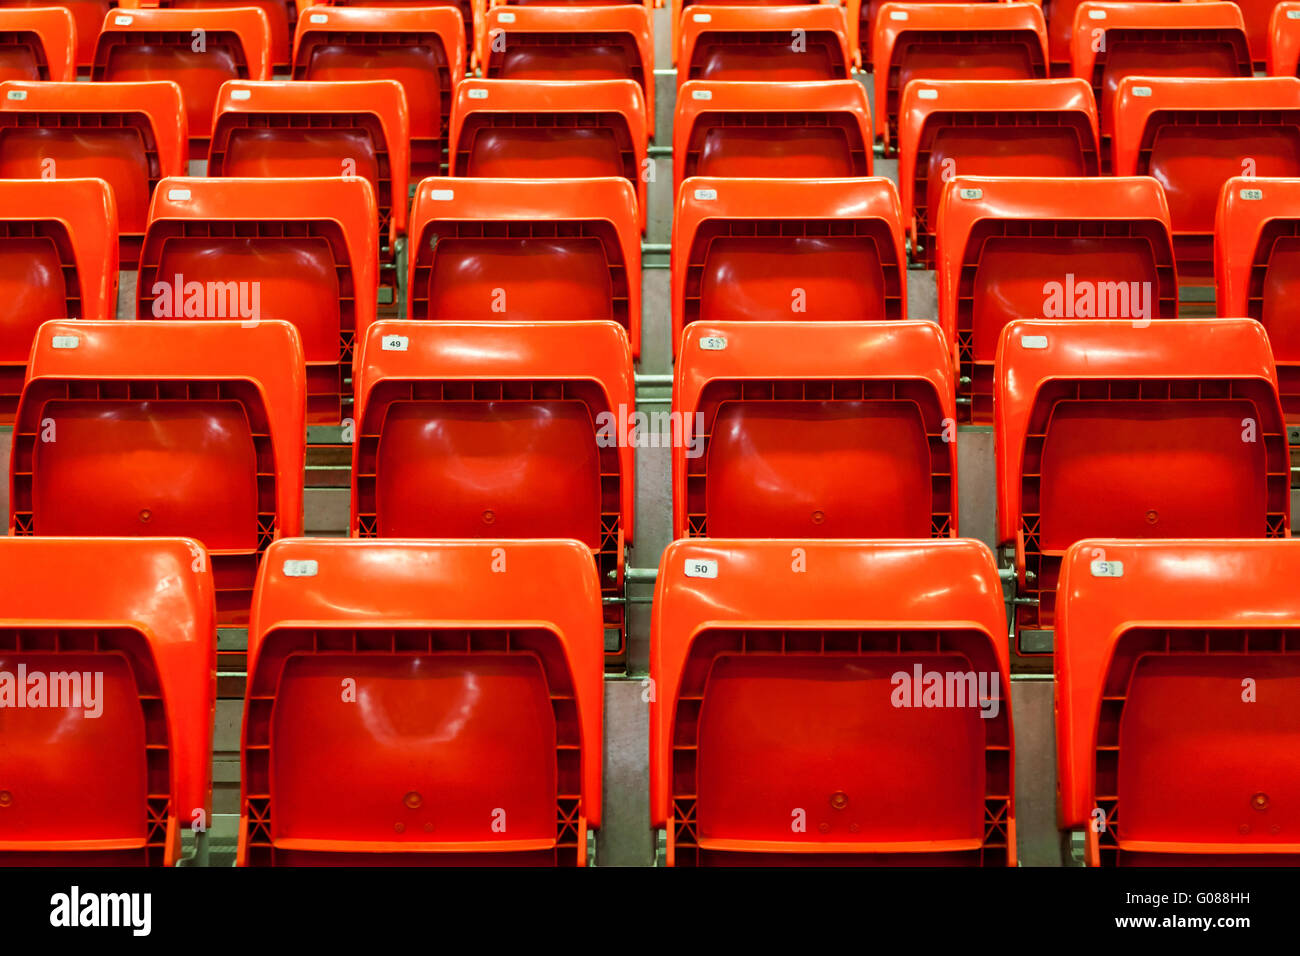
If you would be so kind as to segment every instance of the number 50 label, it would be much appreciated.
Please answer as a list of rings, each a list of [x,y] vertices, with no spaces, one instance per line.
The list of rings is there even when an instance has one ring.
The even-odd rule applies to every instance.
[[[718,574],[718,565],[716,560],[702,559],[687,559],[685,563],[685,576],[696,578],[716,578]]]

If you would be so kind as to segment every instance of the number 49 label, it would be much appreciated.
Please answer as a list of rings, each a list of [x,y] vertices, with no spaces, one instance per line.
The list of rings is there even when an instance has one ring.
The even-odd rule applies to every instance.
[[[718,574],[718,565],[716,560],[704,559],[687,559],[685,563],[685,576],[695,578],[716,578]]]

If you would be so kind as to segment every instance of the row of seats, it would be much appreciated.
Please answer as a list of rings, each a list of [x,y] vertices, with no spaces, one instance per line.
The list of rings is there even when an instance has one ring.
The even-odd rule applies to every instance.
[[[612,322],[424,324],[385,320],[370,327],[355,373],[356,432],[352,440],[351,535],[362,538],[571,538],[594,554],[607,597],[623,594],[625,546],[633,541],[635,446],[671,440],[673,531],[676,538],[949,538],[959,534],[956,401],[950,351],[941,328],[930,322],[827,323],[699,322],[687,328],[677,366],[668,434],[655,440],[636,416],[631,354],[624,331]],[[1170,319],[1142,328],[1117,320],[1015,320],[1001,334],[991,378],[996,431],[998,541],[1012,551],[1020,593],[1015,630],[1025,653],[1050,653],[1061,555],[1086,536],[1287,538],[1290,527],[1290,463],[1274,365],[1264,328],[1252,319]],[[181,535],[199,538],[213,555],[220,623],[245,624],[259,559],[274,539],[302,534],[305,368],[299,336],[289,323],[53,321],[40,326],[17,410],[11,466],[11,535]],[[622,606],[612,601],[606,618],[622,650]]]
[[[136,318],[286,318],[298,328],[308,364],[308,423],[334,425],[349,417],[355,351],[377,317],[379,223],[411,237],[406,274],[406,317],[411,320],[535,321],[607,319],[626,330],[634,359],[641,353],[641,257],[636,194],[625,178],[546,180],[430,178],[419,185],[408,221],[403,203],[380,208],[366,179],[178,178],[160,180],[143,221],[130,223],[138,268]],[[1207,234],[1179,232],[1170,206],[1189,197],[1148,176],[1053,179],[960,177],[921,185],[937,231],[938,321],[953,351],[960,421],[991,424],[993,356],[1002,329],[1021,316],[1167,320],[1178,315],[1179,251],[1212,265],[1220,315],[1254,317],[1269,331],[1288,420],[1300,421],[1300,326],[1288,312],[1300,227],[1300,179],[1228,178],[1216,191]],[[672,224],[671,334],[675,355],[684,332],[695,324],[760,320],[866,321],[907,319],[905,207],[889,179],[772,180],[697,176],[683,182]],[[100,320],[116,318],[121,194],[97,179],[0,180],[0,292],[11,306],[0,344],[0,423],[10,422],[37,326],[55,317]],[[406,189],[401,180],[380,193],[381,200]],[[1205,175],[1188,157],[1177,168]]]
[[[837,864],[1014,866],[1017,861],[1012,703],[1001,589],[992,553],[978,541],[717,540],[677,541],[663,553],[654,605],[650,681],[650,824],[667,830],[668,865]],[[386,864],[584,865],[601,818],[603,685],[600,583],[588,550],[573,540],[341,541],[283,538],[269,547],[253,600],[243,724],[238,861],[241,865]],[[1058,826],[1084,832],[1089,865],[1295,864],[1300,850],[1290,834],[1297,716],[1300,544],[1291,541],[1119,540],[1078,541],[1064,553],[1058,593],[1057,708]],[[218,574],[195,539],[0,539],[0,570],[11,591],[0,613],[0,694],[9,693],[0,743],[0,864],[174,865],[184,829],[204,830],[210,817],[215,648],[212,596]],[[49,602],[49,581],[65,584],[56,610]]]

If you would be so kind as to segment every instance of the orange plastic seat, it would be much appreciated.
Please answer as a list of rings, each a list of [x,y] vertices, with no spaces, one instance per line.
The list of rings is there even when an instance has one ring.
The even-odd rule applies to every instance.
[[[850,49],[859,68],[868,73],[873,71],[871,47],[879,21],[879,10],[887,0],[847,0],[845,8],[849,31]],[[951,4],[956,3],[969,4],[973,0],[917,0],[919,2]]]
[[[954,389],[948,347],[936,323],[920,322],[696,322],[686,329],[676,367],[672,408],[683,439],[673,442],[673,524],[675,537],[763,538],[949,538],[957,534],[957,470]]]
[[[1117,89],[1113,171],[1119,176],[1150,175],[1160,180],[1169,204],[1180,281],[1206,285],[1213,277],[1212,250],[1215,212],[1223,182],[1233,176],[1300,177],[1300,79],[1292,77],[1215,79],[1126,77]]]
[[[645,229],[647,148],[646,113],[640,84],[630,79],[566,81],[467,79],[457,89],[450,130],[451,152],[450,174],[457,177],[481,177],[503,179],[533,179],[623,177],[636,188],[639,227]]]
[[[461,16],[460,37],[463,43],[461,62],[471,71],[478,67],[476,45],[479,34],[482,30],[482,21],[487,4],[486,0],[331,0],[325,5],[338,8],[394,10],[398,9],[450,7]],[[457,82],[466,74],[464,68],[454,75]],[[561,0],[547,0],[547,6],[560,5]],[[597,5],[597,0],[583,0],[582,5]]]
[[[180,88],[170,81],[133,83],[43,83],[11,82],[0,84],[0,179],[99,178],[111,186],[118,215],[120,267],[134,269],[148,218],[150,197],[161,178],[186,174],[188,163],[187,135]]]
[[[249,679],[244,713],[238,865],[587,865],[589,831],[600,828],[603,683],[601,592],[590,553],[575,541],[392,542],[297,539],[273,543],[259,577],[249,632]]]
[[[69,82],[76,79],[76,39],[74,19],[69,9],[60,7],[28,8],[7,6],[0,2],[0,82],[15,80]]]
[[[689,176],[761,178],[838,178],[872,175],[871,116],[865,89],[855,80],[785,83],[690,80],[679,86],[674,127],[673,161],[675,189]]]
[[[1265,71],[1267,64],[1272,15],[1279,4],[1276,0],[1234,0],[1242,13],[1255,71]],[[1213,2],[1213,0],[1183,0],[1183,2]]]
[[[107,320],[116,318],[118,277],[117,214],[111,189],[101,179],[72,180],[0,180],[0,301],[7,305],[0,327],[0,425],[12,424],[35,334],[41,322],[64,318]]]
[[[636,192],[626,178],[609,178],[582,180],[519,180],[431,178],[420,183],[413,206],[412,241],[408,254],[409,269],[407,318],[416,320],[463,321],[551,321],[612,320],[626,329],[635,359],[641,352],[641,253]]]
[[[438,323],[383,321],[371,326],[355,381],[356,440],[354,444],[351,530],[354,537],[459,538],[496,537],[525,538],[562,537],[580,540],[595,556],[606,596],[622,595],[624,546],[633,540],[634,467],[631,434],[635,406],[631,353],[624,330],[613,322],[550,322]],[[606,626],[621,633],[611,652],[622,653],[623,605],[608,604]]]
[[[1268,29],[1268,43],[1266,69],[1270,76],[1296,77],[1300,72],[1300,2],[1284,0],[1273,7]]]
[[[790,179],[780,180],[714,178],[697,176],[683,182],[673,219],[672,280],[672,344],[675,357],[683,330],[695,322],[900,320],[906,318],[906,259],[898,196],[892,181],[885,178],[845,180]]]
[[[958,374],[959,418],[978,425],[992,424],[994,400],[993,366],[1000,335],[1007,324],[1024,317],[1055,319],[1128,319],[1131,327],[1177,317],[1177,283],[1168,209],[1159,183],[1150,178],[1091,177],[1068,180],[956,177],[947,184],[940,206],[937,236],[938,318],[954,351],[953,361]]]
[[[1003,330],[997,353],[995,396],[999,542],[1014,549],[1019,593],[1032,599],[1016,607],[1015,629],[1022,654],[1051,651],[1062,556],[1070,545],[1084,538],[1261,538],[1289,536],[1289,460],[1272,356],[1264,327],[1250,319],[1172,320],[1136,330],[1130,321],[1015,321]]]
[[[0,688],[10,684],[0,724],[0,761],[4,802],[0,820],[0,866],[174,866],[180,857],[182,829],[210,827],[216,648],[212,574],[207,556],[197,541],[166,537],[149,539],[0,538],[0,575],[6,583],[0,618]]]
[[[487,12],[479,58],[486,78],[526,80],[574,80],[633,79],[642,87],[647,133],[654,136],[655,111],[654,44],[651,11],[638,3],[587,7],[546,6],[494,7]]]
[[[396,240],[406,234],[409,161],[409,118],[402,86],[395,80],[317,82],[301,81],[233,81],[223,85],[218,97],[207,170],[209,177],[289,178],[355,176],[368,180],[376,196],[381,250],[391,257]]]
[[[444,160],[454,89],[464,76],[466,62],[464,25],[456,7],[438,6],[419,8],[386,7],[362,8],[323,6],[306,10],[297,22],[293,63],[293,80],[337,81],[390,79],[402,83],[409,112],[411,181],[440,173]]]
[[[233,79],[269,80],[271,76],[270,55],[270,30],[266,15],[255,7],[234,8],[116,10],[106,16],[95,49],[91,78],[95,81],[136,81],[171,80],[179,85],[183,93],[191,149],[200,156],[207,148],[218,91],[225,81]]]
[[[1299,593],[1293,585],[1300,574],[1300,543],[1294,541],[1216,540],[1093,540],[1073,544],[1063,559],[1058,602],[1056,668],[1060,826],[1085,829],[1085,862],[1091,866],[1296,866],[1300,859],[1294,820],[1300,777],[1296,764],[1296,742],[1300,735]]]
[[[88,75],[90,66],[93,60],[96,41],[105,17],[111,9],[117,5],[116,0],[40,0],[0,0],[0,9],[27,11],[37,8],[61,7],[72,15],[74,28],[72,35],[75,68],[83,75]]]
[[[980,80],[919,81],[908,85],[901,99],[898,133],[899,165],[903,221],[911,234],[913,259],[931,268],[935,262],[935,235],[944,186],[955,176],[998,176],[1014,171],[1017,176],[1048,177],[1095,177],[1099,172],[1098,119],[1091,91],[1083,80],[1067,78],[1030,81]]]
[[[281,319],[296,325],[306,359],[307,421],[313,424],[337,424],[345,417],[346,380],[352,370],[354,342],[363,336],[376,315],[378,260],[375,199],[365,179],[232,179],[176,178],[161,182],[151,207],[150,223],[141,255],[137,294],[138,319]],[[203,297],[190,289],[205,289]]]
[[[650,645],[650,754],[651,826],[666,829],[668,866],[843,865],[1016,865],[1011,696],[1002,594],[992,554],[978,541],[675,540],[663,553],[657,580]]]
[[[685,25],[686,8],[699,6],[692,0],[671,0],[671,4],[663,4],[670,7],[670,17],[671,31],[670,48],[674,66],[678,66],[678,57]],[[795,5],[815,6],[820,0],[741,0],[728,4],[724,1],[713,0],[706,5],[711,7],[722,5],[754,7],[766,10],[774,8]],[[574,2],[587,3],[589,0],[505,0],[506,3],[527,3],[541,5],[563,5]],[[647,9],[651,9],[658,4],[653,0],[644,0]]]
[[[1071,76],[1071,47],[1077,7],[1085,0],[1042,0],[1042,6],[1048,29],[1049,54],[1051,63],[1051,75],[1055,77]]]
[[[219,624],[225,626],[245,623],[259,555],[275,537],[301,535],[305,429],[303,356],[297,333],[287,322],[256,322],[46,322],[37,334],[15,424],[11,465],[10,534],[44,536],[88,535],[110,537],[193,536],[211,553]]]
[[[1072,74],[1091,83],[1099,112],[1101,141],[1104,158],[1109,161],[1114,122],[1114,102],[1119,83],[1126,76],[1205,77],[1252,77],[1253,65],[1240,9],[1232,2],[1186,3],[1098,2],[1087,0],[1077,6],[1071,46]]]
[[[1048,76],[1046,29],[1041,9],[1036,3],[973,3],[961,5],[925,3],[886,3],[881,6],[872,45],[875,92],[875,137],[884,144],[887,156],[896,149],[901,96],[911,80],[1029,80]]]
[[[1215,268],[1217,311],[1221,317],[1246,316],[1261,322],[1266,329],[1276,365],[1282,406],[1289,425],[1300,426],[1300,322],[1294,312],[1295,295],[1300,293],[1300,180],[1261,179],[1234,177],[1224,183],[1215,224]]]
[[[682,17],[677,76],[679,86],[688,79],[786,82],[850,79],[853,63],[844,13],[837,5],[807,4],[775,7],[695,5]]]
[[[196,10],[238,7],[251,7],[260,9],[267,18],[269,30],[269,50],[270,62],[273,69],[286,69],[291,65],[292,44],[298,13],[298,0],[118,0],[117,6],[129,10],[156,8],[167,8]],[[310,0],[304,0],[304,6],[310,5]]]

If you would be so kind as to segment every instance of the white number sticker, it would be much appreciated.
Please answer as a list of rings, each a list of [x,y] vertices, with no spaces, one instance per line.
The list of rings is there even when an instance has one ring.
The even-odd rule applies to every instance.
[[[684,572],[687,577],[712,579],[718,577],[718,565],[716,560],[706,559],[686,559]]]

